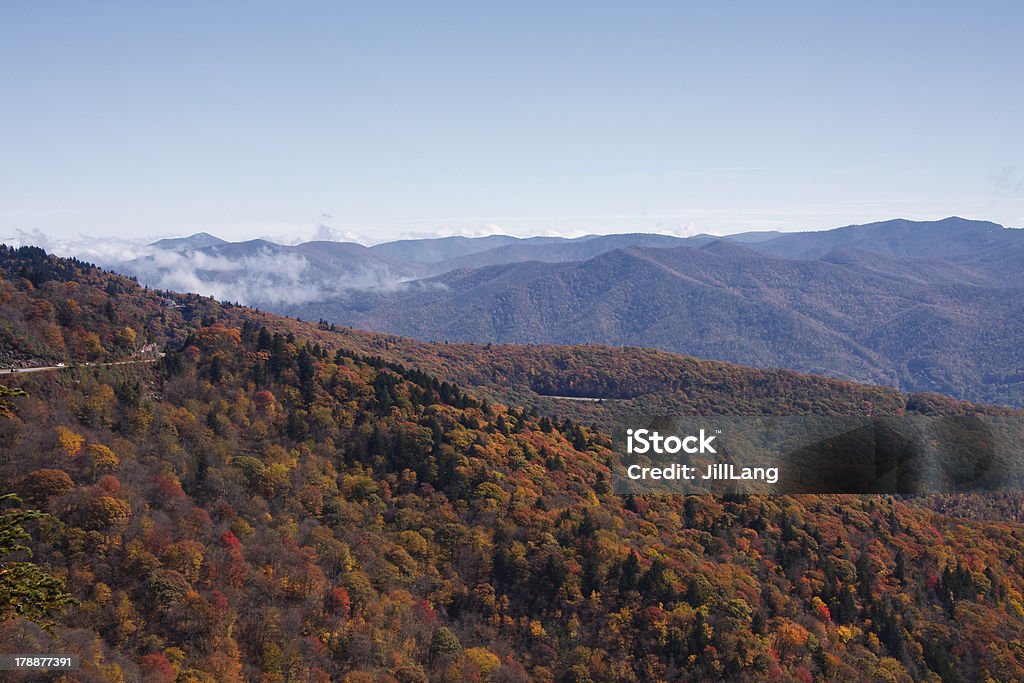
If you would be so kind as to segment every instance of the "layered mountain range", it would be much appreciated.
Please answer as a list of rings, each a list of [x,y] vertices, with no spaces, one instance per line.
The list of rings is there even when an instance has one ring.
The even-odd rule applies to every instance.
[[[432,340],[553,344],[594,343],[655,348],[760,367],[786,368],[917,391],[935,391],[963,398],[1024,405],[1024,309],[1019,296],[1024,268],[1024,232],[987,222],[950,218],[930,223],[900,220],[805,233],[748,233],[726,237],[629,234],[576,238],[456,237],[392,242],[369,247],[351,243],[317,242],[288,246],[260,240],[231,244],[205,234],[155,243],[152,255],[118,267],[150,285],[208,293],[290,315]]]

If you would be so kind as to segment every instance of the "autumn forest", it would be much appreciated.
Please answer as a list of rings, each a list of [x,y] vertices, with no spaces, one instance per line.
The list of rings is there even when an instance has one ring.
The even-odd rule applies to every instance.
[[[610,425],[625,412],[671,409],[696,414],[972,414],[1012,410],[781,371],[756,370],[643,349],[428,343],[281,317],[195,295],[156,291],[79,261],[52,257],[38,248],[0,248],[0,495],[0,646],[6,652],[74,652],[83,663],[66,681],[220,682],[641,681],[1021,680],[1024,671],[1024,499],[1007,496],[731,496],[618,496],[610,491]],[[554,396],[601,397],[603,402],[557,401]]]

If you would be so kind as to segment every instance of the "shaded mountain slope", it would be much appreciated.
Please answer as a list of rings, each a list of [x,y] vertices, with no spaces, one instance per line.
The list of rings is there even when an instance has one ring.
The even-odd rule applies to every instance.
[[[537,246],[564,243],[566,238],[550,237],[520,238],[502,235],[493,235],[484,237],[472,238],[458,236],[452,237],[399,240],[375,245],[369,248],[374,252],[394,260],[408,263],[435,264],[517,244],[528,244]]]
[[[561,263],[585,260],[618,249],[633,247],[670,248],[686,245],[698,246],[716,239],[708,237],[681,238],[665,235],[635,233],[598,236],[590,236],[568,240],[556,240],[552,238],[536,238],[521,240],[511,244],[436,263],[432,268],[434,273],[444,273],[460,269],[534,261],[550,263]]]
[[[858,250],[832,251],[821,260],[795,260],[769,256],[724,240],[698,248],[616,250],[583,262],[561,264],[525,263],[457,271],[426,281],[430,287],[408,288],[394,294],[355,293],[334,300],[286,308],[291,313],[426,339],[516,343],[594,343],[653,347],[761,367],[778,367],[896,386],[911,391],[936,391],[974,399],[1022,404],[1024,385],[1014,379],[1024,367],[1024,325],[1018,289],[1001,287],[971,264],[945,266],[943,261],[889,256],[877,258]]]

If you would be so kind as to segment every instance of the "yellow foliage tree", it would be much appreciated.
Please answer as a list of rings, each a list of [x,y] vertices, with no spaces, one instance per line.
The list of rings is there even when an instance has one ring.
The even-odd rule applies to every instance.
[[[120,464],[120,460],[116,454],[108,447],[100,444],[91,444],[86,447],[86,453],[88,457],[91,470],[94,477],[98,476],[102,473],[110,472],[116,470]]]
[[[118,341],[125,347],[134,349],[137,344],[137,333],[132,327],[126,327],[118,332]]]
[[[495,672],[500,668],[500,660],[498,656],[487,649],[482,647],[474,647],[465,650],[464,655],[465,663],[463,669],[468,673],[477,675],[472,678],[486,683],[493,680]]]
[[[69,457],[74,458],[80,453],[81,449],[85,442],[85,438],[65,427],[57,427],[57,442],[62,451]]]

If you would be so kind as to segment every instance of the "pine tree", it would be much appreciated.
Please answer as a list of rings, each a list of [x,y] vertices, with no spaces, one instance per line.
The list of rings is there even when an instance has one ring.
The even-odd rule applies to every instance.
[[[77,602],[65,589],[65,584],[30,561],[10,561],[8,557],[19,553],[31,558],[32,552],[24,543],[32,538],[23,526],[29,520],[48,518],[45,513],[34,510],[11,509],[0,515],[0,622],[17,614],[45,626],[49,625],[49,618],[52,613]],[[12,494],[0,496],[0,503],[19,504],[21,499]]]

